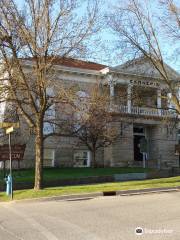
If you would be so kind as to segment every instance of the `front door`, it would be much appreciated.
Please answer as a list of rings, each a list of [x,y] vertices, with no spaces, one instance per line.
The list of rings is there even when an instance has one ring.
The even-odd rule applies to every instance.
[[[140,151],[140,139],[142,138],[146,138],[144,136],[138,135],[134,135],[134,161],[143,161],[143,155]]]

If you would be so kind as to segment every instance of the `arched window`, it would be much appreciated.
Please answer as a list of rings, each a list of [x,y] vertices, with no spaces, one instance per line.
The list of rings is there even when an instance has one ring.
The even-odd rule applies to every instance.
[[[55,119],[55,106],[54,104],[50,106],[45,113],[44,121],[43,126],[43,133],[45,134],[49,134],[55,132],[55,123],[54,125]]]
[[[77,93],[76,91],[77,98],[75,104],[77,107],[76,113],[75,113],[74,117],[77,121],[78,122],[74,125],[74,129],[77,130],[81,127],[80,121],[84,118],[84,114],[86,114],[87,106],[87,102],[89,95],[89,94],[84,91],[78,91]]]

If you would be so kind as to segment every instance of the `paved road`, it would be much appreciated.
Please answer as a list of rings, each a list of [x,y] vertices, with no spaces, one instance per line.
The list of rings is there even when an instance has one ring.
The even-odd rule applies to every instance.
[[[152,194],[137,196],[127,196],[101,197],[95,199],[79,201],[59,201],[24,203],[0,203],[0,240],[134,240],[138,239],[157,240],[165,239],[180,240],[180,192],[175,193],[170,193]],[[144,231],[144,235],[135,235],[135,227],[142,227]]]

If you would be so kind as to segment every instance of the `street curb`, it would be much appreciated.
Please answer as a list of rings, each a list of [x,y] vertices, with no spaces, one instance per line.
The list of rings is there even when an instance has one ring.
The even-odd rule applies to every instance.
[[[57,196],[45,197],[29,199],[16,200],[8,202],[9,203],[22,203],[20,202],[27,203],[39,202],[54,201],[75,201],[88,200],[99,197],[105,197],[104,194],[109,192],[111,191],[106,192],[107,191],[103,192],[88,193],[78,194],[65,195]],[[147,194],[160,193],[175,192],[180,191],[180,187],[173,187],[171,188],[155,188],[136,190],[126,190],[112,191],[116,193],[117,194],[109,195],[110,196],[125,196],[142,195]],[[1,202],[4,203],[6,202]]]
[[[135,190],[119,191],[116,192],[116,195],[124,196],[139,195],[149,194],[156,193],[160,193],[175,192],[180,190],[180,187],[173,187],[171,188],[153,188],[147,189]]]
[[[44,197],[28,199],[16,200],[10,201],[15,203],[26,202],[28,203],[37,202],[56,201],[66,201],[79,200],[83,200],[90,199],[98,197],[103,196],[103,193],[101,192],[97,192],[93,193],[77,194],[64,195],[56,196]]]

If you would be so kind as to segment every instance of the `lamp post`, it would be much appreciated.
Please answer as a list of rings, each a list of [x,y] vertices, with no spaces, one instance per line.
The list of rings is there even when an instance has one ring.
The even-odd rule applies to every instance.
[[[14,130],[13,126],[6,129],[6,134],[10,135],[9,136],[9,158],[10,168],[9,179],[8,179],[10,182],[10,187],[9,191],[10,189],[11,200],[13,200],[13,183],[12,168],[12,158],[11,143],[11,134]]]

